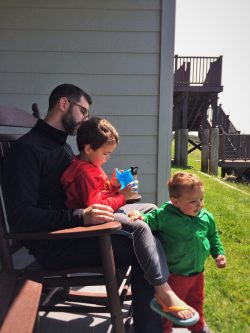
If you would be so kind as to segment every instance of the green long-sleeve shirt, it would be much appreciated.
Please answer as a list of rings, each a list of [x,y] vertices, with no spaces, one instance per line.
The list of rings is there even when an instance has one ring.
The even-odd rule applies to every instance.
[[[203,271],[205,262],[210,253],[215,258],[220,254],[224,254],[224,250],[217,231],[213,215],[203,208],[198,215],[193,217],[183,214],[179,209],[173,206],[170,202],[166,202],[158,209],[150,213],[144,215],[145,221],[150,227],[152,231],[155,231],[162,244],[167,257],[168,266],[171,272],[185,276]]]

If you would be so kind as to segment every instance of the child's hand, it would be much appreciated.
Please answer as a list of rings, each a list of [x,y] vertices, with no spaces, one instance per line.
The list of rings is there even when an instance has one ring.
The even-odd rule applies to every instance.
[[[129,213],[128,214],[129,217],[131,221],[134,221],[139,219],[144,221],[144,216],[138,211],[134,210]]]
[[[216,259],[215,257],[215,262],[217,267],[220,268],[224,268],[226,265],[226,257],[223,255],[218,255]]]
[[[134,183],[132,182],[130,183],[126,186],[126,187],[121,190],[121,192],[124,196],[126,201],[130,199],[134,199],[137,195],[138,197],[138,193],[135,193],[134,190]]]
[[[111,186],[115,187],[119,187],[121,186],[119,181],[116,176],[116,170],[115,168],[112,174],[110,182]]]

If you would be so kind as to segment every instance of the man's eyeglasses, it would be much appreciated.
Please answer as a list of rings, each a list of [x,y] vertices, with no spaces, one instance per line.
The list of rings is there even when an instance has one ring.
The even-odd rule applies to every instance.
[[[69,99],[67,99],[69,103],[75,105],[79,107],[80,111],[82,114],[84,118],[84,119],[88,119],[89,115],[89,111],[88,109],[73,101]]]

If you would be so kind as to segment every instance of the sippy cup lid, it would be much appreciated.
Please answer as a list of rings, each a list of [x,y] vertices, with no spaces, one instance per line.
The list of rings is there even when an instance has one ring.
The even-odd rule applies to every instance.
[[[135,174],[136,176],[139,168],[138,166],[131,166],[130,169],[131,169],[131,173],[134,177]]]

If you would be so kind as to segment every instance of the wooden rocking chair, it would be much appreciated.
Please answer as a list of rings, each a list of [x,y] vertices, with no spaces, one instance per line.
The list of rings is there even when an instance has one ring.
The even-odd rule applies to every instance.
[[[110,235],[121,228],[120,222],[111,222],[100,225],[85,227],[80,227],[49,232],[31,233],[13,233],[8,230],[8,226],[6,214],[4,206],[4,194],[1,190],[0,219],[0,257],[2,272],[13,271],[19,276],[26,272],[36,272],[41,277],[45,296],[40,303],[40,310],[45,311],[56,311],[76,313],[102,313],[107,312],[111,314],[111,321],[114,333],[125,333],[129,325],[130,320],[125,321],[122,312],[122,305],[127,295],[130,283],[130,275],[129,267],[121,267],[117,272],[115,268]],[[20,271],[14,270],[12,257],[14,253],[22,247],[22,241],[27,240],[71,239],[98,236],[102,263],[101,267],[85,267],[67,270],[45,270],[37,263],[28,266],[23,270]],[[13,134],[16,128],[24,128],[28,129],[34,125],[36,120],[33,116],[20,109],[14,108],[0,107],[0,141],[0,186],[2,183],[2,167],[4,159],[10,147],[21,135],[19,134]],[[106,285],[106,293],[102,294],[88,293],[82,293],[70,290],[70,287],[83,286],[91,286],[94,285]],[[62,301],[67,301],[67,306],[58,305],[58,302],[62,303]],[[75,305],[74,301],[80,303]],[[48,289],[52,292],[47,293]],[[119,288],[121,284],[123,288]],[[55,292],[63,290],[63,292]]]

